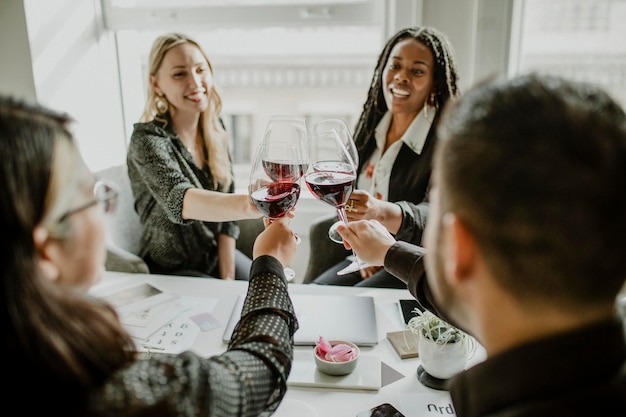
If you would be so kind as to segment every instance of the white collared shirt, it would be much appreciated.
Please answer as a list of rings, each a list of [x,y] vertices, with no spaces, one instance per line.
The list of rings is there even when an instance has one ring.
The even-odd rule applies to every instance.
[[[377,198],[387,201],[389,193],[389,184],[391,173],[394,163],[404,142],[415,154],[420,154],[422,150],[434,118],[436,109],[429,106],[428,117],[422,111],[416,116],[400,139],[395,142],[382,154],[386,142],[386,138],[391,122],[391,114],[388,110],[378,124],[375,131],[376,148],[372,154],[368,162],[364,164],[357,183],[357,188],[367,191]]]

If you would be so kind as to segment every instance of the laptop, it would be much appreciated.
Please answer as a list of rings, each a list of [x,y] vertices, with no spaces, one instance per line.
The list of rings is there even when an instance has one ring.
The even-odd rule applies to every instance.
[[[350,341],[359,346],[375,346],[378,342],[378,335],[374,301],[373,297],[365,296],[295,294],[290,296],[299,322],[299,328],[294,335],[294,344],[300,346],[315,345],[319,340],[320,336],[327,340],[341,339]],[[227,325],[223,334],[223,342],[228,344],[236,324],[239,320],[245,297],[245,294],[240,294],[237,299]]]

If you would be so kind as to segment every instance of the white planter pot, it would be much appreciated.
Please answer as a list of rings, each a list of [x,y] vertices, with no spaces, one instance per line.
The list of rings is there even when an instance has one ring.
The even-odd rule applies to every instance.
[[[461,341],[459,342],[442,345],[437,344],[420,334],[418,349],[419,358],[425,371],[430,375],[439,379],[447,379],[451,377],[464,369],[467,359],[468,354],[466,344]]]

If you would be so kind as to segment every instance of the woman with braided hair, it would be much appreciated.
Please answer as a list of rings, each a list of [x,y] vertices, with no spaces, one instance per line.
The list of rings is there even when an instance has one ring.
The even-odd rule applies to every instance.
[[[403,29],[390,38],[380,54],[373,76],[367,99],[356,127],[354,136],[359,155],[359,162],[357,184],[346,207],[348,220],[374,219],[379,221],[399,240],[420,244],[428,212],[427,194],[431,173],[433,152],[436,138],[436,127],[441,110],[448,100],[459,98],[458,81],[459,77],[453,49],[446,36],[438,30],[428,27],[412,27]],[[378,287],[405,288],[405,284],[379,267],[367,267],[356,272],[340,276],[336,273],[350,263],[345,260],[326,271],[312,282],[319,284]]]

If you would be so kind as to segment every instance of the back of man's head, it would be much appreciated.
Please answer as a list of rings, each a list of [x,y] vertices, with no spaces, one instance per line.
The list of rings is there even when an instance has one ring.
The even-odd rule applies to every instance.
[[[605,306],[613,302],[626,277],[626,117],[622,108],[602,90],[590,85],[571,82],[558,78],[533,74],[506,81],[485,84],[467,92],[457,104],[448,108],[440,130],[435,175],[439,187],[443,212],[452,211],[459,215],[475,235],[487,263],[502,286],[521,298],[552,302],[566,308],[576,309],[585,305]]]

